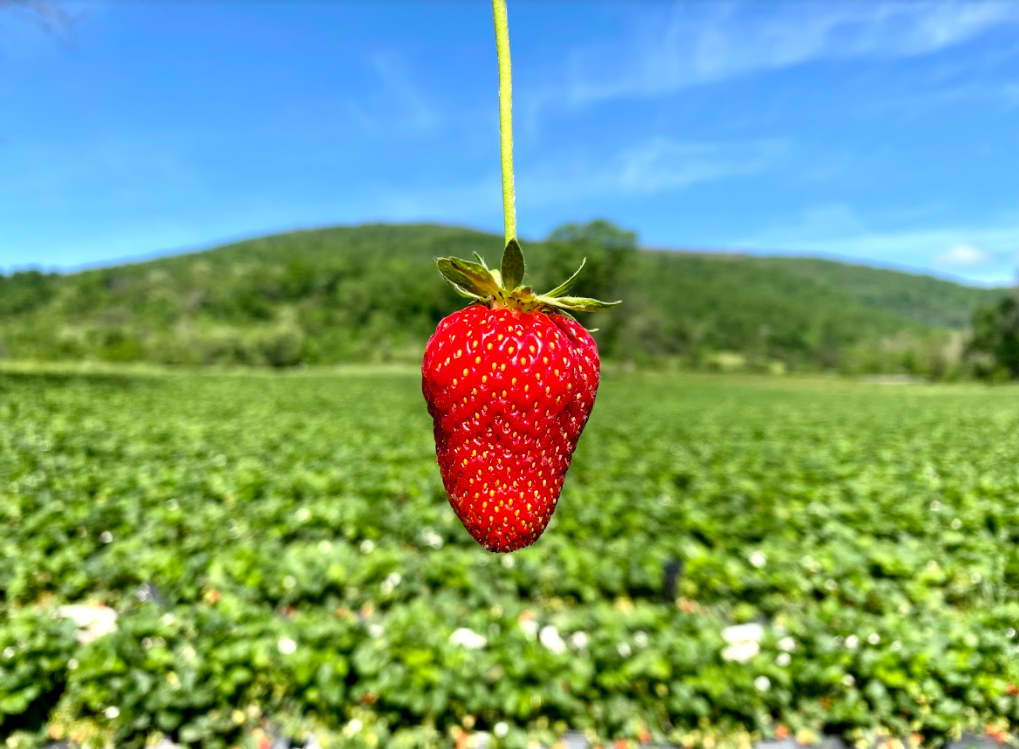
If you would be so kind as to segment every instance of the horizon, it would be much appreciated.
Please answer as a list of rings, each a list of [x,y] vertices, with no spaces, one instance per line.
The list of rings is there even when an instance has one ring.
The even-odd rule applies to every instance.
[[[355,224],[339,224],[324,226],[296,227],[263,233],[222,238],[192,247],[158,250],[153,253],[107,259],[70,267],[49,267],[32,264],[0,270],[0,276],[21,272],[34,271],[50,274],[66,275],[158,261],[164,259],[200,254],[236,244],[289,234],[344,229],[355,229],[374,225],[401,226],[430,225],[488,234],[497,239],[501,238],[501,232],[473,226],[423,221],[374,221]],[[878,261],[870,262],[856,258],[833,255],[773,252],[738,248],[701,248],[648,246],[638,242],[637,251],[742,258],[780,258],[823,261],[918,276],[924,276],[959,285],[987,289],[1007,289],[1018,283],[982,283],[935,271],[896,265],[892,263],[882,264]],[[524,250],[529,244],[545,242],[545,238],[535,239],[520,237]]]
[[[1002,183],[1019,169],[1013,122],[1019,107],[1019,51],[1013,40],[1019,4],[991,2],[840,2],[572,4],[511,1],[518,209],[522,238],[543,237],[558,224],[602,216],[637,233],[644,247],[706,247],[752,255],[812,257],[929,276],[981,287],[1013,285],[1019,258],[1019,214]],[[362,223],[438,223],[501,232],[495,56],[489,7],[482,3],[202,3],[118,4],[102,0],[62,4],[78,18],[64,33],[48,33],[27,20],[0,10],[0,157],[11,166],[0,175],[0,273],[31,266],[66,272],[191,252],[267,234]]]

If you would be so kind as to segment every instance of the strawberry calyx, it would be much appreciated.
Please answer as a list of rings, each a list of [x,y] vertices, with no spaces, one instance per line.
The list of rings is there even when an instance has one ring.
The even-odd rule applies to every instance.
[[[574,312],[592,312],[618,306],[622,301],[606,302],[590,298],[565,295],[576,282],[586,263],[585,258],[578,269],[569,279],[550,291],[538,295],[530,286],[522,285],[526,268],[519,242],[511,238],[504,251],[500,269],[491,269],[479,254],[475,253],[478,262],[449,257],[436,258],[436,263],[443,278],[459,295],[495,308],[499,307],[526,312],[557,312],[569,315]]]

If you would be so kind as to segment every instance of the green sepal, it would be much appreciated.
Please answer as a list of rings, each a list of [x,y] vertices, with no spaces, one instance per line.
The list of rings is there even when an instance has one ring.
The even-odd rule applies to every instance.
[[[590,312],[608,309],[619,305],[622,301],[607,302],[594,299],[579,297],[564,297],[554,298],[543,295],[536,298],[538,301],[551,306],[559,310],[573,312]]]
[[[586,258],[584,258],[580,266],[569,279],[554,289],[542,295],[548,297],[558,297],[566,293],[575,283],[586,264]]]
[[[513,291],[521,285],[525,272],[525,263],[521,249],[516,239],[511,239],[506,245],[501,262],[501,274],[504,287],[507,291]]]
[[[500,290],[499,283],[491,271],[481,264],[456,258],[436,258],[436,263],[441,274],[446,281],[458,289],[458,293],[465,292],[479,299],[487,299],[496,296]]]
[[[511,239],[506,245],[502,258],[500,269],[491,269],[479,253],[473,253],[479,262],[469,261],[457,258],[435,258],[436,263],[441,274],[460,296],[497,307],[505,307],[526,312],[553,312],[575,319],[572,313],[598,311],[618,306],[622,301],[607,302],[584,297],[562,296],[573,287],[586,264],[586,258],[570,278],[548,293],[540,295],[534,293],[532,287],[522,285],[526,269],[521,249],[516,239]]]
[[[454,290],[459,296],[476,301],[487,301],[487,298],[474,294],[468,291],[454,282],[444,279]]]

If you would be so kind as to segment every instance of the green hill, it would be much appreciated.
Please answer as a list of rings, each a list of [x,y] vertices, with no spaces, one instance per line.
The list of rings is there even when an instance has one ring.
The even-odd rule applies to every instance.
[[[839,291],[874,308],[885,310],[926,325],[962,329],[970,326],[973,309],[986,305],[1003,294],[1001,290],[973,287],[928,276],[916,275],[893,270],[813,258],[795,257],[770,257],[758,259],[760,263],[785,270],[815,282],[829,289]]]
[[[182,364],[266,364],[276,366],[364,361],[415,361],[438,320],[463,304],[442,282],[431,261],[437,255],[469,256],[476,250],[496,264],[502,237],[464,229],[433,225],[368,225],[286,233],[232,244],[207,251],[63,275],[24,272],[0,279],[0,356],[27,359],[91,359]],[[755,366],[830,367],[887,371],[917,368],[916,358],[941,346],[951,330],[965,327],[973,310],[1001,293],[916,275],[819,260],[636,250],[634,236],[603,222],[556,231],[547,242],[525,242],[530,277],[536,287],[556,285],[586,256],[590,264],[577,291],[586,295],[625,299],[621,308],[589,317],[605,356],[631,360],[678,359],[692,365],[716,365],[727,360]]]

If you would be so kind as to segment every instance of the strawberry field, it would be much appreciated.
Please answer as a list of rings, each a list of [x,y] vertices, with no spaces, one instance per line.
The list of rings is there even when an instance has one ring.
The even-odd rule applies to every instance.
[[[1019,400],[1013,390],[699,378],[608,373],[549,528],[536,545],[510,555],[490,555],[468,536],[445,501],[417,371],[361,370],[348,373],[260,374],[0,374],[0,735],[12,749],[59,740],[137,748],[163,735],[177,742],[215,747],[260,746],[274,737],[315,735],[322,746],[391,747],[464,746],[484,732],[495,746],[552,745],[567,728],[586,732],[594,742],[647,741],[709,748],[792,734],[808,744],[828,733],[868,744],[887,736],[926,746],[965,731],[1005,732],[1018,724],[1019,642]]]

